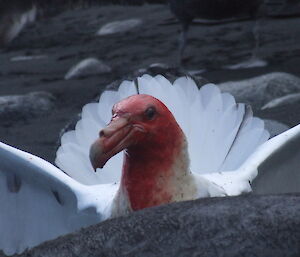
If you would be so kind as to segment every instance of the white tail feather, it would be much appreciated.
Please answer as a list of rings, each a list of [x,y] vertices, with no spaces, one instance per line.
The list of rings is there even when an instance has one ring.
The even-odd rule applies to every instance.
[[[148,75],[144,75],[137,80],[139,93],[152,95],[162,101],[171,111],[187,137],[192,171],[201,174],[232,170],[236,170],[258,146],[267,140],[269,136],[268,132],[264,129],[263,121],[257,118],[253,118],[251,110],[243,104],[237,104],[232,96],[227,93],[221,93],[218,87],[212,84],[207,84],[199,90],[192,79],[184,77],[177,79],[173,85],[163,76],[152,77]],[[68,132],[62,136],[60,148],[57,153],[56,164],[74,178],[85,184],[97,184],[118,182],[120,180],[123,155],[120,153],[109,160],[102,170],[93,171],[89,159],[89,147],[98,136],[98,132],[111,120],[111,109],[115,103],[129,96],[137,93],[135,83],[130,81],[124,81],[120,86],[118,91],[105,91],[101,96],[98,104],[87,104],[83,109],[82,118],[76,126],[75,132]]]

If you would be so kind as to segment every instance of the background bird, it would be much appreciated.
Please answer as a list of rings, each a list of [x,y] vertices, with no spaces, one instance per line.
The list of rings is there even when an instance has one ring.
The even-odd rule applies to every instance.
[[[187,34],[190,26],[193,20],[197,18],[212,20],[232,19],[235,20],[245,18],[256,18],[261,15],[263,10],[264,4],[264,0],[254,0],[250,1],[236,0],[175,0],[169,0],[170,8],[172,12],[181,23],[182,31],[179,40],[179,62],[181,65],[183,58],[183,54],[187,44]]]

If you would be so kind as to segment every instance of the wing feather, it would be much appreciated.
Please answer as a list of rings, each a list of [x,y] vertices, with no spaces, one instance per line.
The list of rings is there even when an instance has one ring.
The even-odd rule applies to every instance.
[[[92,191],[90,187],[82,185],[77,182],[49,163],[35,156],[21,151],[4,144],[0,142],[0,204],[1,208],[0,217],[0,248],[8,255],[19,253],[40,243],[54,238],[60,235],[72,232],[82,227],[97,223],[107,216],[104,209],[111,204],[108,199],[101,198],[101,194],[116,193],[108,184],[105,188],[97,188]],[[79,205],[80,202],[85,204]]]
[[[252,191],[258,194],[266,194],[291,193],[300,192],[300,137],[300,125],[299,125],[265,142],[265,139],[270,135],[266,132],[262,133],[260,138],[256,139],[258,141],[263,142],[247,159],[238,169],[234,171],[206,174],[204,177],[223,188],[228,195],[239,195],[239,194]]]
[[[300,124],[273,138],[266,142],[253,153],[240,169],[245,175],[250,177],[252,182],[252,188],[254,193],[270,193],[274,194],[283,193],[289,193],[300,192]]]

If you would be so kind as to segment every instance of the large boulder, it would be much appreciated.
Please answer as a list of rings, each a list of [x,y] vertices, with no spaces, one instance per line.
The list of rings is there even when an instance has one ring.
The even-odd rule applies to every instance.
[[[192,256],[211,257],[221,256],[236,257],[270,256],[275,257],[284,257],[300,256],[300,203],[300,194],[288,195],[258,196],[249,195],[221,198],[210,198],[172,204],[143,210],[125,217],[109,220],[94,226],[80,230],[79,232],[50,241],[20,255],[34,257],[41,256],[45,257],[98,256],[114,257],[121,256],[165,256],[188,257]]]
[[[275,72],[240,81],[235,81],[227,82],[219,84],[220,89],[224,92],[228,92],[235,96],[235,97],[238,102],[242,102],[250,104],[254,109],[260,109],[264,105],[276,98],[284,96],[289,94],[296,93],[300,92],[300,78],[290,74],[281,72]]]
[[[47,92],[40,91],[38,92],[34,92],[22,95],[8,95],[0,96],[0,124],[7,125],[11,123],[16,121],[23,120],[45,114],[49,112],[55,105],[55,97],[51,94]]]
[[[273,137],[278,135],[289,129],[290,127],[282,123],[275,120],[265,119],[264,121],[265,127],[268,131],[270,133],[270,137]]]
[[[278,107],[291,105],[295,105],[296,103],[300,103],[300,93],[296,93],[292,94],[289,94],[282,97],[277,98],[272,100],[266,104],[262,107],[262,110],[267,109],[272,109]]]

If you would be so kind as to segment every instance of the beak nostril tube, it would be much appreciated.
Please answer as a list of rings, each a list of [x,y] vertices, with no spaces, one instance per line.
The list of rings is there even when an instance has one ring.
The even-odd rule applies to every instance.
[[[105,136],[104,130],[101,130],[99,133],[99,137]]]

